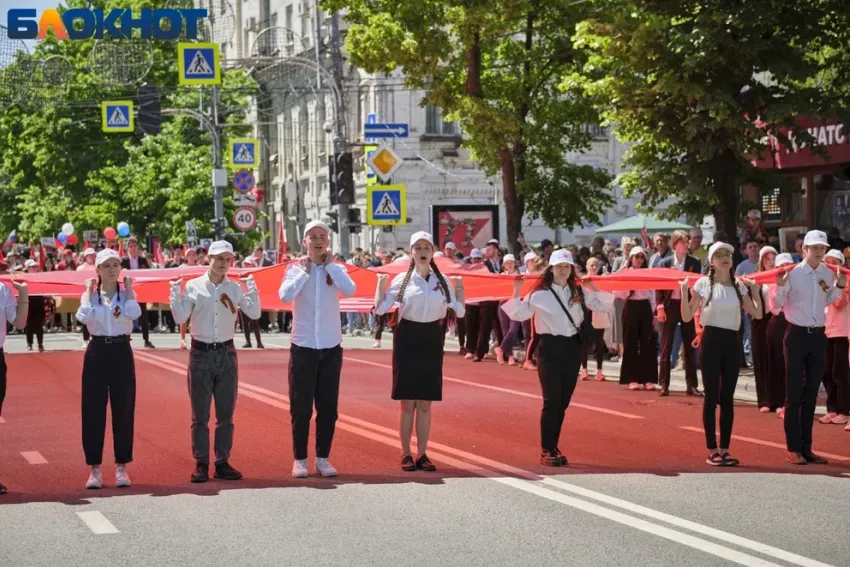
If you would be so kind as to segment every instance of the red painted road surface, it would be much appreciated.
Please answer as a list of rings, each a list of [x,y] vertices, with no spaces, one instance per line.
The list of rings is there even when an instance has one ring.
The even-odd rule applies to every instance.
[[[331,459],[342,475],[334,480],[312,478],[297,481],[289,477],[292,459],[287,393],[288,350],[275,350],[239,352],[240,383],[232,464],[243,472],[246,479],[236,483],[213,480],[203,486],[188,483],[193,464],[190,447],[190,413],[186,382],[187,351],[136,351],[137,389],[135,460],[130,469],[134,484],[131,492],[161,495],[184,493],[211,494],[225,488],[237,488],[354,483],[382,484],[410,480],[413,474],[419,483],[451,476],[470,476],[469,467],[455,468],[436,455],[448,455],[470,463],[503,470],[507,466],[538,474],[641,473],[668,475],[690,472],[737,474],[761,472],[838,475],[850,472],[850,434],[842,426],[815,424],[815,452],[832,455],[830,465],[795,467],[786,463],[782,422],[773,414],[760,414],[752,404],[736,405],[735,436],[731,452],[743,462],[738,469],[717,469],[704,464],[706,454],[701,426],[701,400],[680,395],[660,399],[656,392],[631,392],[612,382],[580,381],[563,430],[561,448],[571,461],[568,468],[550,469],[537,464],[540,400],[536,374],[487,362],[474,364],[450,353],[445,360],[444,401],[434,405],[430,454],[440,470],[436,473],[406,473],[398,468],[401,453],[396,440],[398,405],[390,399],[391,373],[389,351],[346,350],[339,407],[340,419]],[[80,387],[83,352],[58,352],[35,355],[7,354],[9,386],[0,432],[0,478],[11,490],[0,503],[52,501],[76,503],[93,496],[83,488],[88,473],[81,448]],[[111,434],[108,429],[105,453],[105,480],[111,485]],[[20,453],[39,452],[48,464],[32,465]],[[105,487],[98,495],[107,496],[128,492]]]

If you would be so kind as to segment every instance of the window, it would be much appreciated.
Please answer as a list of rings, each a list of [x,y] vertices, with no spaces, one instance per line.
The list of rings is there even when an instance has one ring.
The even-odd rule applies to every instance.
[[[608,135],[608,129],[604,126],[593,124],[585,124],[581,126],[583,132],[591,135],[595,139],[607,139]]]
[[[426,110],[426,134],[442,136],[455,136],[458,132],[458,126],[456,122],[447,122],[443,120],[441,109],[431,105],[427,105]]]
[[[271,15],[270,20],[270,27],[277,27],[278,17],[278,16],[277,12],[273,12]]]
[[[832,228],[837,229],[842,239],[850,239],[850,175],[850,168],[838,168],[833,172],[814,176],[815,197],[814,228],[830,232]]]
[[[290,5],[286,6],[285,13],[285,26],[287,30],[292,30],[293,11],[293,7],[290,3]]]

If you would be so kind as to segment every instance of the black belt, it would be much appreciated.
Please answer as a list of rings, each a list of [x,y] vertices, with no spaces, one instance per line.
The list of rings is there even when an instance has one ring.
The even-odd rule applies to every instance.
[[[825,326],[806,326],[796,325],[792,323],[791,326],[807,330],[808,334],[813,334],[823,332],[825,332]]]
[[[91,336],[91,341],[100,343],[109,344],[113,344],[126,343],[130,342],[131,338],[129,335],[122,335],[118,336]]]
[[[192,350],[206,351],[212,351],[230,348],[233,346],[233,341],[232,339],[225,342],[211,343],[207,343],[193,339],[192,338],[191,345]]]

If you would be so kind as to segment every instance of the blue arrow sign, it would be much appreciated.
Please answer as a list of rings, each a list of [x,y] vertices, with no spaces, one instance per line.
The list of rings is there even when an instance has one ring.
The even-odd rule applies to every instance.
[[[364,137],[369,138],[409,138],[409,125],[405,123],[380,123],[368,124],[364,124]]]
[[[369,113],[366,120],[366,124],[373,124],[377,123],[377,118],[376,113]],[[372,138],[366,137],[366,142],[369,143],[373,143],[375,140]]]

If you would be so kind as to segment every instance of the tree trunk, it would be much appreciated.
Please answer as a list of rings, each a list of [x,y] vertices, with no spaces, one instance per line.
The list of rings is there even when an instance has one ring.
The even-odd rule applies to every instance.
[[[472,45],[467,48],[467,60],[468,72],[466,84],[466,91],[469,96],[478,98],[482,98],[483,94],[481,84],[481,64],[480,37],[479,33],[475,31]]]
[[[712,180],[719,203],[713,210],[717,230],[725,232],[729,239],[729,243],[736,247],[739,243],[737,236],[738,207],[739,203],[738,198],[739,165],[735,155],[732,151],[728,150],[715,157],[712,164]]]
[[[516,185],[516,175],[514,157],[513,153],[507,148],[503,148],[499,150],[502,171],[503,191],[503,198],[506,215],[506,224],[508,248],[515,254],[519,253],[519,249],[518,238],[521,226],[521,214],[519,214],[519,206]]]

